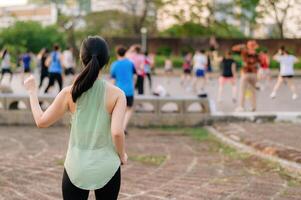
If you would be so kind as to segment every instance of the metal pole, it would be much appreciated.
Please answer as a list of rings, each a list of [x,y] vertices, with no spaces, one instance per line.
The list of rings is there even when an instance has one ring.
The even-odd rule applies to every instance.
[[[143,27],[142,27],[140,31],[141,31],[141,43],[142,51],[145,52],[146,52],[147,48],[147,28]]]

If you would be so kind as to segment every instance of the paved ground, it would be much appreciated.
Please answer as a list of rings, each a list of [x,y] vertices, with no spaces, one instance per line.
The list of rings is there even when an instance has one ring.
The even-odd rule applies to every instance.
[[[296,82],[297,89],[300,96],[300,98],[294,101],[291,98],[291,93],[287,86],[282,86],[278,94],[277,98],[273,100],[269,98],[270,93],[272,88],[275,83],[276,79],[274,78],[271,83],[267,85],[264,91],[258,91],[258,111],[270,111],[301,112],[301,79],[297,77]],[[224,99],[223,103],[219,105],[216,104],[216,98],[218,87],[218,83],[216,78],[212,79],[214,80],[208,82],[206,89],[208,93],[214,109],[213,111],[233,112],[238,105],[232,103],[231,94],[231,87],[226,85],[223,97]],[[191,91],[189,91],[182,87],[180,83],[180,77],[172,77],[168,79],[163,76],[153,76],[153,89],[159,84],[163,85],[169,92],[171,96],[194,96],[195,94]],[[15,75],[13,82],[13,89],[15,93],[25,93],[23,86],[21,84],[21,80],[19,76]],[[145,81],[146,94],[150,94],[148,85],[148,81]],[[47,79],[44,82],[43,89],[47,84]],[[8,77],[6,77],[3,83],[7,83]],[[53,92],[55,93],[58,91],[54,90]]]
[[[217,200],[221,199],[242,200],[299,200],[301,195],[301,185],[288,177],[285,172],[273,164],[262,161],[254,157],[241,154],[215,142],[207,134],[199,135],[197,129],[186,129],[182,130],[176,129],[132,129],[127,140],[128,152],[131,158],[128,165],[122,168],[123,179],[120,200],[196,200],[211,199]],[[61,179],[63,168],[62,164],[67,146],[68,134],[67,128],[53,128],[42,130],[30,127],[0,127],[0,200],[52,200],[61,199]],[[198,141],[187,136],[186,132],[190,132],[201,141]]]
[[[225,135],[233,139],[254,147],[268,154],[276,155],[282,158],[301,163],[301,134],[300,136],[301,124],[299,123],[264,123],[260,124],[256,123],[231,123],[229,124],[216,124],[215,128]]]

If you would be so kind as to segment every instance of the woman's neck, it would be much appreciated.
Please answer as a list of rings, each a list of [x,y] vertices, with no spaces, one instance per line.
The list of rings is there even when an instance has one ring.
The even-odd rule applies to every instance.
[[[102,74],[103,73],[99,72],[97,79],[102,79]]]

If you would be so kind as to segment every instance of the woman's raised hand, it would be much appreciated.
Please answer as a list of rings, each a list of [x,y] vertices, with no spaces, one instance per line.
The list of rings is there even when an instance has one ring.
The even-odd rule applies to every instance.
[[[36,81],[33,75],[31,75],[24,81],[24,85],[26,89],[29,94],[33,94],[37,92],[37,88]]]

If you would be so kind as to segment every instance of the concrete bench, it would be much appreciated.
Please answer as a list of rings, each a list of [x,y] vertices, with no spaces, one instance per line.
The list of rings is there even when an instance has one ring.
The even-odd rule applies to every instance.
[[[138,126],[159,125],[195,125],[201,122],[203,118],[208,116],[210,113],[209,98],[187,97],[168,97],[146,96],[136,96],[135,99],[134,108],[135,112],[131,121],[131,124]],[[32,124],[34,123],[31,115],[28,95],[23,94],[1,93],[0,96],[0,101],[2,105],[0,120],[0,123],[8,123],[6,117],[10,117],[9,123],[13,124],[15,118],[17,124]],[[39,100],[44,109],[54,100],[55,96],[54,95],[43,95],[39,95]],[[64,124],[69,122],[69,120],[64,120]],[[18,115],[18,117],[10,116],[8,115]],[[22,118],[21,122],[17,120]]]

